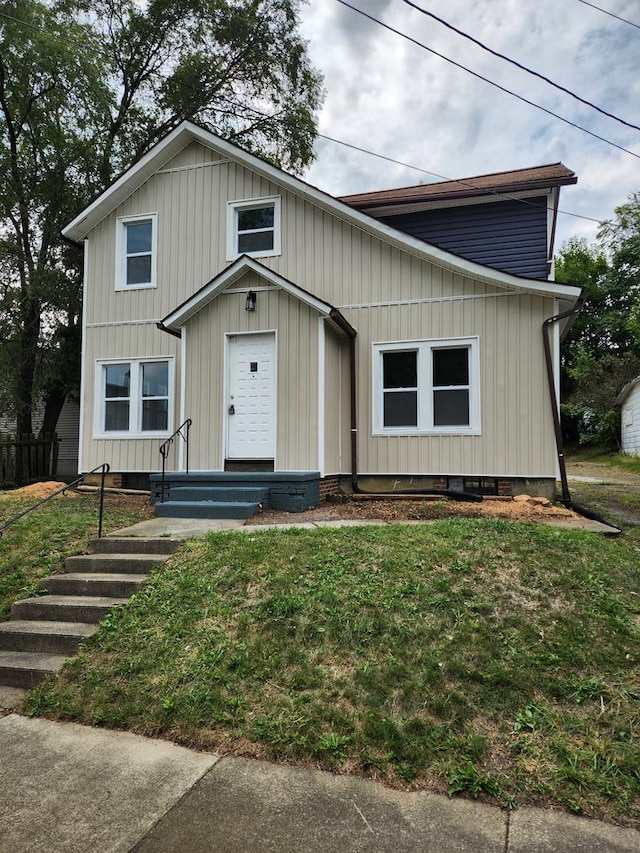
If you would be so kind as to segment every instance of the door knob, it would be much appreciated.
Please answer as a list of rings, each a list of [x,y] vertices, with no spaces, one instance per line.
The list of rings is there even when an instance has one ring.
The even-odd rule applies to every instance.
[[[234,415],[235,413],[235,409],[234,404],[231,404],[228,409],[228,414],[230,415]]]

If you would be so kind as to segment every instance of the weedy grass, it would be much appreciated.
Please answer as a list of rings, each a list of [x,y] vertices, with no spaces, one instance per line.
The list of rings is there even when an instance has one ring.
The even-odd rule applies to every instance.
[[[0,620],[8,618],[12,602],[38,593],[38,580],[60,570],[66,557],[83,551],[90,540],[96,537],[98,521],[98,496],[57,496],[7,529],[0,539]],[[104,533],[147,518],[150,512],[143,499],[118,500],[111,495],[105,495]],[[0,525],[35,503],[33,497],[14,497],[11,492],[1,492],[0,497]]]
[[[121,610],[112,614],[58,679],[44,683],[30,694],[29,712],[169,737],[182,743],[367,774],[387,781],[493,799],[512,809],[520,802],[560,805],[577,812],[640,826],[640,739],[638,663],[640,634],[639,563],[637,551],[625,542],[531,524],[483,520],[453,520],[413,526],[399,525],[218,534],[188,544]]]

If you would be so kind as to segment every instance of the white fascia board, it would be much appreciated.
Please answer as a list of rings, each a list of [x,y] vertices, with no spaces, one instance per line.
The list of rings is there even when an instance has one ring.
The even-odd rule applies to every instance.
[[[580,296],[580,288],[519,277],[466,260],[397,230],[353,209],[324,192],[245,151],[188,121],[184,121],[145,155],[63,230],[63,235],[73,240],[80,239],[154,173],[161,165],[194,140],[241,163],[251,170],[280,185],[337,217],[422,259],[487,284],[541,295],[562,296],[575,300]]]
[[[272,270],[266,267],[247,256],[243,256],[217,276],[197,292],[188,300],[161,321],[164,327],[177,331],[206,305],[227,288],[248,272],[252,272],[272,285],[282,289],[319,312],[323,316],[328,317],[334,307],[296,286]]]

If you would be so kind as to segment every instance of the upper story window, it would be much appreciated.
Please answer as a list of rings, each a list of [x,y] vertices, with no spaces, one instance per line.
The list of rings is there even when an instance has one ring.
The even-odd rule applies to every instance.
[[[128,217],[122,217],[117,220],[116,251],[116,290],[124,290],[156,287],[156,269],[157,217],[156,213],[142,216]]]
[[[99,392],[95,424],[95,434],[106,437],[143,437],[166,436],[170,430],[172,396],[172,359],[135,360],[98,362],[96,366]]]
[[[374,434],[480,434],[479,346],[476,338],[442,340],[374,344],[373,376],[374,398]]]
[[[281,254],[280,213],[280,196],[242,201],[228,202],[228,244],[227,248],[228,260],[232,260],[244,254],[259,257],[273,256]]]

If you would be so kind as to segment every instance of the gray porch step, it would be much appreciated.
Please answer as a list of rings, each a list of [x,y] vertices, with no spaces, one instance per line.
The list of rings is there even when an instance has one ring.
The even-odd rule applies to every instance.
[[[164,561],[168,555],[156,554],[128,554],[103,553],[99,554],[82,555],[70,557],[65,560],[65,572],[74,573],[97,573],[101,574],[108,573],[141,575],[147,574],[150,570]]]
[[[229,502],[217,501],[166,501],[162,503],[156,503],[155,508],[156,515],[163,517],[180,518],[236,519],[245,519],[250,517],[258,511],[259,503],[238,501]]]
[[[66,573],[47,577],[39,581],[40,588],[54,595],[77,596],[94,596],[120,598],[125,598],[130,596],[140,589],[147,581],[148,577],[146,574],[81,572],[83,573]]]
[[[89,549],[92,554],[115,555],[123,555],[132,554],[165,558],[179,549],[181,545],[180,541],[164,538],[117,537],[109,535],[89,542]],[[99,571],[106,571],[102,567]]]
[[[97,630],[97,624],[27,620],[15,620],[7,622],[0,623],[0,650],[7,651],[42,652],[61,655],[71,655],[75,654],[80,644]]]
[[[0,684],[12,687],[30,688],[36,685],[48,674],[59,672],[66,659],[65,655],[48,654],[37,652],[3,651],[0,654]]]
[[[228,484],[209,484],[205,485],[196,485],[174,486],[170,489],[169,500],[185,501],[244,502],[250,503],[254,502],[261,503],[267,499],[269,490],[263,486]]]
[[[102,619],[112,610],[125,604],[128,599],[117,597],[45,595],[14,602],[11,611],[12,619],[93,623],[97,623]]]

